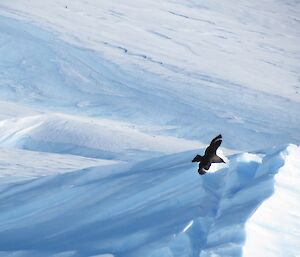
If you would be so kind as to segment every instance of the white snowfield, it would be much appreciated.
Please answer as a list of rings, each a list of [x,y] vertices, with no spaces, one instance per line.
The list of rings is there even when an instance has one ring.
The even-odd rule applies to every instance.
[[[299,83],[300,61],[300,9],[298,1],[238,1],[230,2],[206,0],[202,1],[166,0],[155,2],[149,0],[113,1],[74,0],[70,1],[60,0],[0,0],[0,75],[0,100],[9,100],[52,110],[119,120],[145,126],[159,126],[158,133],[208,142],[212,135],[222,133],[227,139],[227,148],[247,151],[291,143],[300,143],[300,93]]]
[[[300,1],[286,0],[223,1],[209,0],[133,0],[127,1],[83,0],[0,0],[0,257],[281,257],[300,257],[300,251],[300,40]],[[202,154],[212,138],[221,133],[224,140],[218,153],[227,163],[213,164],[207,174],[201,176],[197,173],[198,165],[191,162],[196,154]]]

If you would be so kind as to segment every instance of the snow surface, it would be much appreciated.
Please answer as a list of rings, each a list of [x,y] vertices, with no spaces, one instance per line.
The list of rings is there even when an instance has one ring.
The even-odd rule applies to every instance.
[[[267,256],[299,256],[300,251],[299,248],[293,248],[299,243],[300,229],[300,211],[300,204],[299,199],[300,189],[299,185],[300,177],[300,164],[299,160],[300,154],[300,148],[294,145],[290,145],[283,154],[285,161],[283,165],[274,177],[274,193],[254,214],[246,224],[246,229],[247,239],[244,248],[244,256],[258,256],[261,252],[265,252]],[[264,238],[268,238],[268,243],[258,239],[256,235],[260,235]],[[269,171],[274,171],[273,166]]]
[[[300,256],[299,238],[300,234],[300,177],[300,85],[300,2],[284,0],[249,1],[139,0],[124,1],[60,0],[0,0],[0,256],[36,257],[169,257]],[[226,164],[213,164],[206,176],[199,176],[196,164],[190,162],[196,154],[202,154],[206,145],[221,132],[224,139],[218,154],[225,160]]]
[[[264,156],[244,153],[231,156],[229,160],[229,168],[216,164],[218,172],[199,177],[194,164],[190,160],[195,151],[180,153],[148,160],[131,165],[123,164],[91,168],[63,174],[41,178],[31,181],[14,183],[0,187],[1,192],[0,201],[2,208],[0,216],[0,247],[4,252],[35,251],[41,256],[48,253],[73,252],[70,256],[89,256],[101,253],[111,253],[116,256],[241,256],[243,249],[247,257],[255,254],[267,256],[281,256],[280,251],[287,256],[295,256],[300,253],[297,243],[299,232],[299,185],[300,181],[298,173],[300,148],[294,145],[280,149],[276,149]],[[294,175],[293,183],[286,183],[289,173]],[[262,203],[261,208],[251,217],[254,212]],[[289,170],[288,174],[284,174],[284,170]],[[282,200],[286,207],[280,205]],[[281,174],[284,179],[280,180]]]
[[[58,154],[38,152],[27,151],[10,148],[0,147],[0,156],[1,160],[0,165],[0,178],[1,184],[11,182],[20,181],[20,180],[37,178],[41,176],[51,175],[59,173],[63,173],[72,171],[76,170],[80,168],[85,168],[95,166],[110,165],[114,163],[119,163],[119,161],[105,160],[97,158],[97,159],[81,157],[81,156],[70,155],[64,154],[65,155]]]
[[[65,153],[91,157],[124,160],[136,160],[163,153],[170,153],[198,148],[201,144],[191,141],[169,136],[152,136],[141,132],[132,125],[124,123],[103,119],[93,119],[60,114],[41,114],[43,115],[28,116],[4,120],[0,121],[0,145],[7,147],[13,147],[32,150],[56,153]]]
[[[280,1],[235,1],[231,3],[211,1],[193,1],[165,0],[157,3],[147,0],[131,1],[125,4],[121,1],[88,1],[75,0],[71,2],[63,0],[46,1],[30,0],[2,0],[0,4],[0,55],[1,77],[0,100],[16,101],[56,111],[109,118],[131,122],[147,129],[151,126],[158,126],[157,132],[207,142],[212,136],[221,132],[228,139],[226,143],[228,148],[247,151],[290,143],[300,143],[299,111],[300,107],[299,82],[300,62],[300,23],[298,19],[300,15],[299,3]]]

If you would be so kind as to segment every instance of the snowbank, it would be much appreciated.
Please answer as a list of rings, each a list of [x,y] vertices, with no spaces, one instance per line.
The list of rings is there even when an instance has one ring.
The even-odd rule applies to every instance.
[[[27,251],[35,251],[56,253],[74,251],[74,256],[86,256],[109,253],[115,256],[231,256],[242,256],[243,251],[251,257],[255,251],[256,256],[273,256],[277,248],[283,249],[289,245],[291,255],[300,251],[297,242],[300,225],[296,222],[299,194],[299,181],[297,173],[299,165],[299,147],[291,145],[286,148],[274,149],[265,155],[245,153],[229,157],[229,167],[215,164],[217,172],[199,176],[191,160],[195,152],[180,153],[145,161],[131,165],[123,164],[87,169],[55,176],[50,176],[24,183],[13,184],[1,191],[0,202],[2,209],[0,216],[0,249],[6,252]],[[262,242],[266,239],[271,245],[276,244],[276,248],[273,252],[265,244],[258,245],[258,249],[253,250],[253,240]],[[272,239],[272,233],[278,229],[284,230],[289,235],[285,238],[277,236]],[[282,209],[281,202],[283,198],[288,207]],[[264,224],[261,228],[257,229],[258,224]],[[280,216],[280,224],[275,220]],[[290,181],[291,176],[296,179]]]
[[[192,149],[199,148],[200,144],[194,141],[168,136],[154,136],[141,132],[133,124],[105,119],[100,119],[74,116],[62,114],[39,114],[41,115],[28,116],[0,121],[0,146],[5,147],[13,147],[43,152],[71,154],[89,157],[108,159],[127,160],[135,160],[144,159],[160,155],[164,153],[173,153]]]
[[[0,256],[42,257],[160,257],[265,256],[299,256],[299,147],[295,145],[252,153],[253,149],[264,149],[289,143],[300,144],[299,37],[299,1],[210,1],[147,0],[125,1],[61,0],[42,1],[38,0],[19,1],[1,0],[0,7],[0,242]],[[220,132],[225,138],[223,146],[241,154],[229,156],[225,164],[212,165],[209,174],[198,176],[196,165],[191,161],[199,147],[198,141],[207,143]]]
[[[43,176],[52,175],[60,173],[64,173],[95,166],[111,165],[120,162],[113,160],[105,160],[97,158],[87,158],[75,155],[47,153],[8,148],[4,148],[0,147],[0,184],[8,183],[36,178]]]
[[[270,198],[263,202],[246,224],[246,241],[243,250],[243,256],[248,257],[255,256],[259,256],[259,254],[264,253],[264,256],[272,257],[279,256],[299,256],[300,252],[299,244],[300,232],[300,212],[299,214],[300,204],[299,200],[300,192],[300,148],[294,145],[289,145],[285,151],[283,151],[281,155],[284,159],[284,164],[279,170],[273,169],[269,169],[269,172],[275,172],[273,189]]]

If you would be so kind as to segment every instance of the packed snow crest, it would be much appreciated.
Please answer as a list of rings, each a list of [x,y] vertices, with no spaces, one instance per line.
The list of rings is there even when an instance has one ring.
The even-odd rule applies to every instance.
[[[300,257],[300,251],[300,88],[299,84],[300,64],[300,1],[255,1],[171,0],[151,1],[35,0],[20,1],[0,0],[0,257],[281,257]],[[224,138],[217,154],[226,163],[209,163],[201,177],[198,173],[198,164],[191,161],[197,154],[202,155],[211,139],[221,133]]]
[[[230,156],[227,160],[227,166],[223,164],[216,164],[215,171],[200,177],[196,171],[196,167],[190,161],[195,151],[189,151],[148,160],[133,164],[115,164],[107,166],[90,168],[1,186],[0,245],[3,256],[71,256],[91,256],[108,253],[115,256],[257,256],[262,253],[266,256],[296,256],[300,251],[296,246],[300,231],[300,227],[296,225],[299,219],[299,164],[300,148],[294,145],[289,145],[283,148],[273,149],[265,154],[242,153]],[[269,246],[265,247],[266,241]]]

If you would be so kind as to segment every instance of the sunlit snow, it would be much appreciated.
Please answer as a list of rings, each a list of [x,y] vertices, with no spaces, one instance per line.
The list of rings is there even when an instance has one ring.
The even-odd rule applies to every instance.
[[[300,256],[300,146],[300,3],[296,1],[274,0],[266,1],[164,0],[160,1],[140,0],[123,1],[63,0],[0,0],[0,257],[241,257],[293,257]],[[197,173],[198,165],[191,162],[196,154],[202,154],[212,138],[221,133],[224,140],[217,153],[226,163],[212,165],[207,174],[201,176]]]

